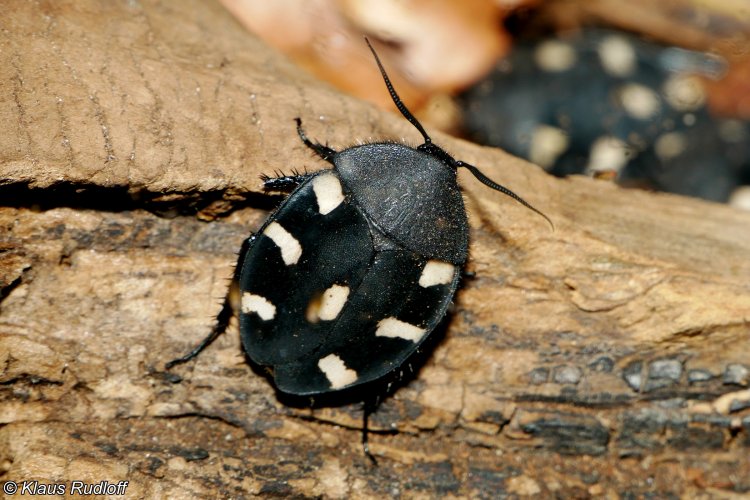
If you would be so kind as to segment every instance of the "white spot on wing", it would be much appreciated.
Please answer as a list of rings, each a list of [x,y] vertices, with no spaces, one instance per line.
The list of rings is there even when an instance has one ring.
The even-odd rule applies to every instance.
[[[323,293],[319,315],[321,320],[331,320],[335,319],[345,304],[350,291],[349,286],[333,285]]]
[[[569,137],[562,129],[543,124],[537,126],[533,133],[531,141],[529,158],[534,163],[544,168],[551,167],[557,160],[559,156],[567,150],[569,143]]]
[[[393,317],[389,317],[382,320],[378,323],[378,327],[376,331],[376,336],[394,338],[400,338],[417,343],[425,334],[425,330],[416,326],[399,320]]]
[[[252,294],[248,292],[243,292],[241,299],[241,309],[244,314],[256,313],[262,320],[267,321],[275,318],[276,308],[272,303],[262,296]]]
[[[357,380],[357,374],[354,370],[347,368],[342,359],[334,353],[318,360],[318,367],[323,372],[330,383],[332,389],[339,389],[351,384]]]
[[[537,65],[543,70],[549,72],[561,72],[570,69],[576,62],[577,56],[573,47],[567,43],[555,40],[551,40],[540,44],[535,50],[534,55],[534,59]]]
[[[448,284],[452,282],[455,270],[455,266],[449,263],[437,260],[429,260],[423,269],[419,279],[419,285],[425,288],[436,285],[444,284]]]
[[[274,221],[267,226],[263,233],[267,236],[279,247],[283,261],[287,265],[296,264],[300,257],[302,252],[302,248],[298,240],[294,238],[291,234],[278,223]]]
[[[619,90],[619,97],[623,107],[628,114],[636,119],[646,120],[653,117],[661,108],[661,103],[657,94],[646,86],[634,83],[629,83],[622,86]]]
[[[624,37],[614,35],[604,38],[598,48],[598,53],[602,66],[607,73],[614,76],[625,77],[635,72],[637,59],[635,51],[633,47]]]
[[[308,305],[306,312],[306,319],[314,323],[320,320],[329,321],[336,318],[346,303],[350,290],[348,286],[334,284],[320,295],[313,298]]]
[[[316,176],[312,181],[312,185],[318,204],[320,214],[325,215],[332,211],[344,201],[344,197],[341,184],[336,175],[332,173],[324,173]]]

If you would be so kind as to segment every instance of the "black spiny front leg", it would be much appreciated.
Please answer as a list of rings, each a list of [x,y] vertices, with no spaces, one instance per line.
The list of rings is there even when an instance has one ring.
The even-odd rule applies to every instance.
[[[313,176],[314,174],[305,173],[303,174],[293,170],[290,175],[286,175],[280,172],[276,172],[274,178],[265,174],[260,175],[263,183],[263,188],[267,191],[291,192],[298,186]]]
[[[306,146],[313,150],[315,153],[323,159],[333,164],[333,159],[337,152],[328,146],[313,142],[308,139],[302,127],[302,123],[300,118],[294,118],[297,125],[297,131],[300,138]]]

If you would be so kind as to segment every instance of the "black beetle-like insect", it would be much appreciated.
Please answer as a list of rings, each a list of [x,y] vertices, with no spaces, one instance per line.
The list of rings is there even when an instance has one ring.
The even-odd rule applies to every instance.
[[[486,185],[509,196],[550,220],[509,190],[488,179],[476,167],[456,160],[435,144],[398,97],[374,49],[367,40],[394,103],[405,118],[422,134],[425,142],[416,148],[390,142],[367,144],[339,151],[308,140],[297,117],[297,130],[302,142],[334,167],[317,172],[263,179],[265,189],[292,192],[256,233],[245,241],[234,276],[240,292],[239,309],[240,334],[245,352],[253,363],[270,368],[276,387],[282,393],[299,396],[319,396],[381,379],[400,367],[442,320],[456,291],[467,256],[469,226],[457,179],[457,169],[464,166]],[[191,353],[168,364],[167,368],[193,358],[224,330],[233,311],[228,297],[213,332]],[[366,452],[366,408],[363,440]]]
[[[581,174],[612,176],[622,185],[645,187],[725,202],[740,185],[750,183],[750,121],[713,116],[706,90],[699,81],[719,78],[726,69],[726,62],[717,56],[662,45],[621,32],[589,28],[572,33],[517,43],[510,54],[499,63],[493,72],[462,94],[465,132],[476,142],[499,147],[512,154],[526,158],[558,176]]]

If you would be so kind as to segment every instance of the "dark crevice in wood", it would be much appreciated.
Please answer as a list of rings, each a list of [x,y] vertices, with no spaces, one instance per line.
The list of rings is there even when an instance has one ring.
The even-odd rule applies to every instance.
[[[11,294],[13,290],[17,288],[23,281],[23,274],[14,279],[8,283],[4,284],[0,284],[0,304]]]
[[[7,207],[26,208],[44,211],[56,208],[88,209],[106,212],[122,212],[137,209],[144,209],[166,218],[182,215],[192,215],[202,212],[209,212],[215,217],[221,217],[241,208],[249,207],[266,210],[273,210],[284,197],[280,195],[252,192],[238,193],[225,189],[197,192],[156,192],[124,186],[105,187],[91,183],[81,183],[61,182],[45,188],[32,187],[27,181],[0,185],[0,204]],[[219,209],[211,208],[216,202],[223,202],[227,205]]]

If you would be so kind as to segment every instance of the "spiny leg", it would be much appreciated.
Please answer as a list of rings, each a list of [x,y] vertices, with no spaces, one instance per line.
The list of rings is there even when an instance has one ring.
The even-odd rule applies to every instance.
[[[197,346],[184,356],[171,360],[165,364],[165,369],[168,370],[177,365],[191,360],[197,356],[227,329],[229,321],[234,312],[229,297],[226,297],[220,313],[217,316],[215,325],[209,335],[200,342]]]
[[[293,171],[291,175],[284,175],[283,173],[277,172],[274,178],[265,174],[261,175],[264,190],[269,191],[276,191],[288,193],[294,190],[301,184],[312,177],[314,174],[307,173],[303,174]]]
[[[364,401],[363,408],[362,444],[363,452],[370,460],[374,466],[379,465],[374,455],[370,452],[368,434],[369,436],[369,429],[368,424],[369,420],[369,416],[375,412],[380,403],[380,398],[377,397],[373,398],[369,398]]]
[[[217,316],[214,326],[209,334],[198,345],[185,355],[170,361],[165,364],[165,369],[168,370],[177,365],[191,360],[197,356],[210,345],[223,333],[227,330],[230,321],[235,312],[238,303],[239,291],[239,276],[244,259],[256,238],[255,234],[243,241],[239,254],[238,262],[235,268],[234,274],[227,294],[224,299],[221,310]]]
[[[298,116],[295,120],[297,126],[297,131],[300,138],[306,146],[313,150],[319,157],[333,164],[333,159],[337,152],[328,146],[317,143],[315,143],[308,139],[302,127],[301,119]]]

